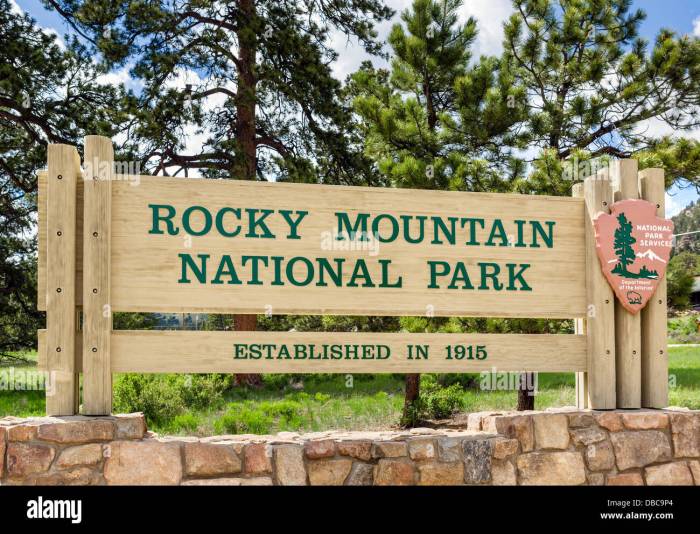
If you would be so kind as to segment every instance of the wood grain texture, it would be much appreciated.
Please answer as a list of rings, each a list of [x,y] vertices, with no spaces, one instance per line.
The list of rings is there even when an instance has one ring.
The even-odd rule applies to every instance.
[[[77,183],[80,167],[80,160],[76,148],[66,145],[49,144],[48,149],[46,232],[46,263],[52,267],[47,271],[46,289],[47,332],[46,337],[47,370],[51,374],[54,385],[53,391],[47,390],[46,403],[47,416],[73,415],[77,404],[76,397],[75,355],[76,335],[76,286],[75,282],[76,252],[76,209]]]
[[[99,136],[86,136],[84,147],[85,170],[83,211],[84,215],[83,252],[83,373],[83,413],[87,415],[110,415],[112,408],[112,380],[110,358],[110,338],[112,327],[110,271],[111,267],[110,240],[111,226],[111,191],[114,155],[111,139]]]
[[[655,293],[641,312],[641,386],[642,406],[650,408],[663,408],[668,406],[668,358],[667,335],[667,281],[665,276],[659,283]],[[665,218],[665,186],[663,169],[646,169],[639,172],[640,193],[642,198],[656,204],[658,217]]]
[[[38,343],[37,360],[36,365],[38,370],[47,371],[47,329],[38,329],[37,334]],[[77,331],[74,355],[75,360],[75,371],[76,375],[83,371],[82,356],[82,331]]]
[[[47,171],[38,171],[37,176],[38,189],[37,212],[38,225],[37,223],[38,254],[37,275],[37,310],[46,312],[46,275],[47,231]],[[82,174],[79,170],[77,183],[76,206],[76,288],[82,288],[82,272],[83,268],[82,255],[83,240],[82,236],[83,218],[83,183]],[[82,307],[82,291],[78,291],[75,296],[76,304],[78,308]]]
[[[588,377],[587,372],[577,372],[575,375],[575,384],[576,406],[580,409],[584,409],[588,407]],[[576,318],[574,321],[574,333],[577,335],[585,335],[585,320],[581,318]],[[572,197],[580,198],[584,198],[584,186],[583,181],[572,185]]]
[[[112,372],[233,373],[388,373],[425,372],[458,373],[488,371],[526,371],[575,372],[586,368],[586,342],[583,336],[568,335],[510,334],[451,334],[283,332],[132,331],[114,331],[112,335]],[[234,359],[234,346],[236,344],[272,344],[276,345],[313,344],[317,347],[327,344],[385,345],[392,350],[388,360],[322,360],[264,359],[254,360]],[[488,354],[486,360],[446,360],[444,346],[449,345],[484,345]],[[424,344],[430,346],[428,360],[407,360],[407,344]]]
[[[585,328],[588,348],[587,373],[587,381],[588,407],[594,409],[614,409],[616,404],[615,318],[614,297],[613,292],[602,272],[596,251],[596,244],[593,218],[600,212],[608,213],[612,202],[612,185],[606,168],[596,175],[588,178],[584,182],[585,209],[586,259],[587,310]]]
[[[616,361],[617,395],[617,408],[641,408],[641,315],[628,312],[616,298],[615,303]],[[611,163],[614,186],[614,201],[639,198],[639,185],[636,160],[617,160]]]
[[[571,198],[410,190],[217,180],[189,180],[143,176],[138,187],[118,179],[113,183],[112,228],[112,290],[114,311],[146,311],[240,313],[405,315],[535,317],[571,317],[585,313],[585,286],[581,275],[585,259],[582,200]],[[463,240],[455,245],[411,244],[402,240],[380,244],[378,255],[372,256],[365,251],[324,250],[323,237],[337,229],[335,211],[354,213],[470,217],[484,218],[487,226],[497,217],[503,220],[508,235],[515,232],[513,220],[555,220],[555,248],[533,248],[465,246]],[[377,259],[387,258],[393,261],[393,272],[403,275],[403,288],[373,288],[269,286],[270,272],[262,274],[263,285],[178,284],[181,271],[179,253],[208,254],[214,259],[229,253],[236,259],[244,255],[264,255],[344,258],[350,263],[359,258],[367,260],[373,277],[378,275]],[[149,203],[171,204],[180,213],[191,205],[203,205],[213,211],[226,206],[310,211],[303,223],[300,240],[225,238],[215,232],[188,240],[181,235],[148,235],[152,219]],[[497,291],[428,289],[427,260],[462,261],[473,270],[478,262],[510,262],[531,264],[527,277],[533,291]],[[287,226],[278,218],[268,220],[270,229],[277,234],[284,234]]]

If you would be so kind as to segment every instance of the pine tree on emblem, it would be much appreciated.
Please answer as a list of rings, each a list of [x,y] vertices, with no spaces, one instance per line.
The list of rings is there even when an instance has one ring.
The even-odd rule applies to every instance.
[[[632,223],[626,219],[624,212],[618,216],[619,227],[615,230],[614,239],[614,248],[615,252],[618,257],[618,262],[612,271],[614,274],[618,274],[622,276],[629,276],[635,274],[629,272],[626,268],[634,262],[636,257],[632,245],[637,241],[632,235]]]

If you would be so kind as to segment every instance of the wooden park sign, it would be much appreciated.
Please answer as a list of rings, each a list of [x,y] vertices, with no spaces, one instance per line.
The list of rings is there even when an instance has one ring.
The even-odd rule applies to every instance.
[[[111,411],[111,377],[114,372],[348,373],[405,372],[550,371],[578,372],[582,406],[614,408],[617,402],[615,318],[612,295],[596,260],[593,217],[611,203],[612,185],[608,176],[590,177],[578,189],[578,198],[494,194],[139,176],[137,180],[114,173],[112,145],[106,137],[86,137],[83,169],[74,146],[49,145],[47,172],[39,174],[39,308],[47,311],[47,330],[40,332],[40,361],[54,375],[55,394],[47,398],[48,414],[69,414],[78,411],[78,373],[83,372],[83,413],[105,414]],[[169,312],[577,318],[576,335],[247,332],[112,331],[112,312]],[[665,319],[655,314],[644,330],[649,346],[636,357],[640,373],[645,355],[665,342]],[[646,377],[651,395],[644,406],[665,405],[665,380],[657,374]],[[650,191],[652,202],[663,202],[663,174],[646,172],[639,183]]]

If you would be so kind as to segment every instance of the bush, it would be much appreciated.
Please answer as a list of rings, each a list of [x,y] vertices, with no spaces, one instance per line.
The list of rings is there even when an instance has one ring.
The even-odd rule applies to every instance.
[[[184,411],[184,404],[179,390],[174,380],[169,380],[166,375],[151,375],[127,374],[119,377],[114,384],[114,409],[118,412],[131,412],[142,411],[148,422],[161,422],[172,418]]]
[[[687,316],[671,319],[668,322],[668,333],[669,341],[673,343],[700,343],[700,332],[698,332],[698,322],[700,319],[700,315],[692,314]]]
[[[439,388],[427,392],[420,396],[422,407],[422,415],[426,418],[442,419],[450,417],[455,413],[464,407],[463,390],[460,384],[456,383],[444,388]]]
[[[666,276],[667,280],[667,295],[669,305],[677,309],[684,309],[689,307],[691,293],[694,282],[694,276],[698,273],[699,267],[699,256],[690,252],[683,252],[672,257],[669,262]]]
[[[464,408],[465,405],[463,397],[464,391],[459,381],[446,387],[442,387],[435,375],[428,374],[422,376],[421,391],[418,399],[416,403],[408,409],[407,416],[403,419],[402,424],[410,426],[414,426],[422,420],[429,419],[442,419],[450,417],[455,413]]]
[[[142,411],[149,423],[162,423],[184,413],[188,408],[197,409],[217,408],[223,401],[223,394],[231,385],[231,376],[214,374],[208,375],[135,374],[126,374],[118,377],[114,385],[114,403],[116,411],[125,412]]]

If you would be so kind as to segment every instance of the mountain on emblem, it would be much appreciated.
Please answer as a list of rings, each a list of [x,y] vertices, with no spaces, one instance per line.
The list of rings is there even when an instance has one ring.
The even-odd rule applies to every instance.
[[[657,217],[655,204],[642,200],[624,200],[613,204],[610,214],[599,213],[594,220],[596,236],[596,248],[603,272],[621,303],[629,312],[636,313],[643,308],[654,293],[660,281],[664,277],[672,246],[673,224],[670,220]]]
[[[642,258],[647,258],[653,260],[660,261],[663,263],[668,263],[664,260],[650,249],[649,249],[644,252],[640,253],[639,251],[636,255],[636,256]]]

